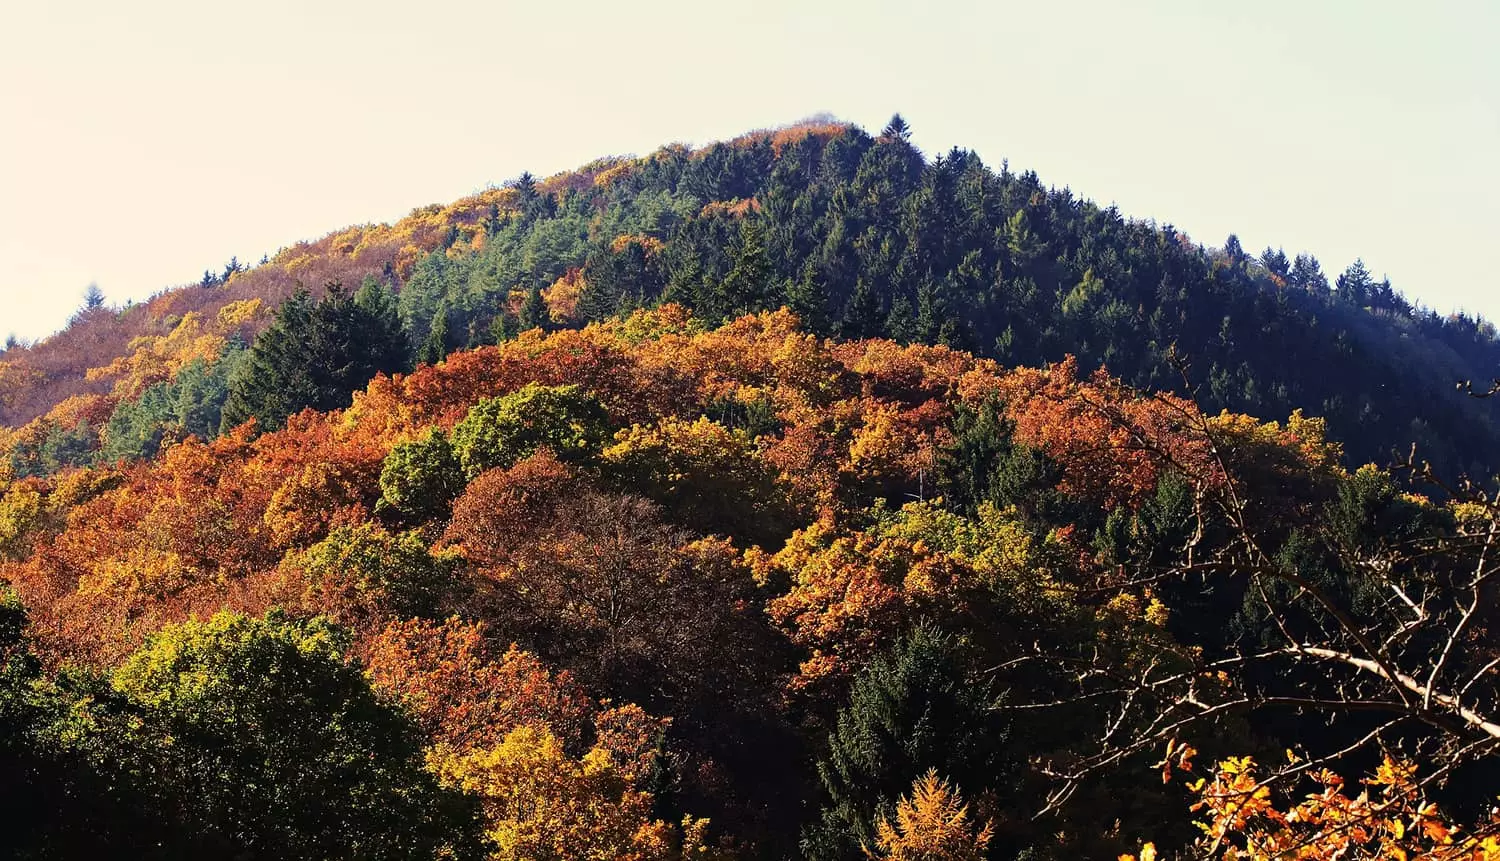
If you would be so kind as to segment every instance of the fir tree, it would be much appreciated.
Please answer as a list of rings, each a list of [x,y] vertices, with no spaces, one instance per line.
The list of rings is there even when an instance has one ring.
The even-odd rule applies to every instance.
[[[315,303],[304,289],[283,304],[275,322],[256,339],[249,356],[232,378],[222,417],[222,427],[227,430],[253,418],[262,431],[280,427],[287,417],[307,407],[322,411],[347,407],[353,394],[377,374],[404,370],[409,364],[409,349],[389,293],[379,283],[367,283],[353,299],[331,282],[326,299]]]
[[[880,301],[869,281],[862,278],[856,283],[855,288],[846,306],[839,333],[843,338],[861,338],[878,336],[881,331]]]
[[[547,306],[542,296],[540,287],[534,286],[521,307],[518,317],[520,331],[525,331],[536,328],[546,329],[550,323]]]
[[[825,284],[814,260],[809,258],[804,264],[799,278],[789,283],[786,289],[787,307],[797,315],[805,328],[820,334],[828,334],[828,294]]]
[[[908,124],[900,114],[895,113],[882,131],[881,137],[888,140],[905,142],[909,142],[911,132]]]
[[[766,251],[763,232],[758,219],[746,218],[741,224],[738,243],[733,253],[733,266],[721,284],[722,304],[728,317],[763,309],[771,305],[770,289],[773,273]]]
[[[446,303],[440,305],[434,316],[427,336],[418,352],[417,361],[422,364],[435,365],[445,360],[449,350],[449,342],[448,309]]]
[[[850,861],[863,857],[862,846],[874,845],[875,823],[891,812],[896,802],[916,778],[933,768],[954,780],[969,794],[1007,781],[1000,755],[1007,733],[994,717],[986,690],[967,679],[952,639],[931,627],[919,626],[884,657],[877,659],[855,680],[846,706],[840,711],[825,756],[817,767],[828,800],[817,823],[804,834],[803,849],[809,861]]]

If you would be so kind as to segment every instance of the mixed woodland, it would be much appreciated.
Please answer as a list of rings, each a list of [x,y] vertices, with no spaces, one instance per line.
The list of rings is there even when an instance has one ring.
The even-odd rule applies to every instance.
[[[530,175],[387,225],[355,226],[119,308],[94,291],[59,334],[0,352],[0,839],[15,858],[459,859],[855,859],[1288,858],[1500,859],[1500,643],[1488,636],[1499,571],[1499,341],[1486,320],[1423,308],[1355,261],[1333,276],[1310,254],[1199,244],[1171,225],[1137,220],[964,150],[923,155],[898,116],[877,135],[825,118],[698,148],[676,145],[542,179]]]

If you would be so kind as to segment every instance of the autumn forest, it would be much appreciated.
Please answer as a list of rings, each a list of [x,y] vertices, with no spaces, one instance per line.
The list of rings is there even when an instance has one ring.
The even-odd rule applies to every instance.
[[[91,292],[61,333],[0,351],[0,845],[14,858],[810,860],[1500,858],[1500,619],[1493,616],[1499,564],[1500,339],[1483,318],[1435,313],[1352,260],[1329,270],[1310,254],[1191,238],[1171,225],[1137,220],[967,150],[922,154],[899,115],[877,134],[827,118],[506,183],[388,224],[353,226],[120,308]]]

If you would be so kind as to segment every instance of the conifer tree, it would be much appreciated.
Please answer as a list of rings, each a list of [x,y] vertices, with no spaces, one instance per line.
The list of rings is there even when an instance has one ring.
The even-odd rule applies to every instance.
[[[529,171],[525,171],[515,180],[514,185],[523,208],[535,202],[539,196],[535,178]]]
[[[1261,263],[1268,271],[1281,278],[1285,279],[1290,274],[1290,263],[1284,252],[1280,249],[1273,249],[1268,246],[1261,256]]]
[[[517,192],[517,204],[521,218],[521,223],[523,227],[531,225],[543,214],[544,198],[538,189],[535,177],[529,172],[524,172],[515,181],[513,186]]]
[[[757,219],[747,217],[741,224],[738,243],[733,252],[733,267],[726,276],[721,287],[723,298],[722,305],[728,317],[762,309],[773,304],[770,295],[773,272],[766,250],[762,227]]]
[[[322,411],[347,407],[353,394],[378,373],[392,373],[409,367],[409,348],[389,293],[379,283],[367,283],[355,298],[348,297],[337,283],[329,283],[327,298],[315,303],[304,289],[283,304],[273,325],[257,337],[247,360],[236,370],[222,414],[222,428],[227,430],[253,418],[262,431],[279,428],[287,417],[307,407]]]
[[[542,296],[540,287],[534,286],[521,307],[518,317],[520,330],[525,331],[536,328],[546,329],[550,323],[546,303]]]
[[[1242,244],[1236,234],[1230,234],[1226,239],[1223,248],[1223,253],[1232,266],[1238,267],[1244,263],[1249,259],[1243,248]]]
[[[862,338],[878,336],[881,332],[880,300],[875,290],[867,279],[861,278],[857,282],[854,290],[846,306],[840,328],[840,336],[846,338]]]
[[[1362,260],[1357,258],[1336,280],[1336,292],[1340,299],[1353,305],[1360,306],[1367,304],[1373,292],[1375,284]]]
[[[512,339],[519,333],[520,329],[517,318],[507,311],[502,310],[491,321],[489,330],[491,342],[497,344],[503,343]]]
[[[892,299],[890,310],[885,321],[883,335],[904,344],[919,340],[922,335],[914,307],[905,294],[901,292]]]
[[[444,360],[449,350],[448,306],[443,302],[435,313],[427,337],[424,341],[417,355],[417,361],[424,364],[435,365]]]
[[[798,315],[804,327],[820,334],[828,334],[828,294],[826,286],[814,260],[810,258],[805,261],[800,276],[795,280],[788,283],[786,290],[786,302],[789,309]]]
[[[994,717],[986,690],[968,681],[952,638],[928,626],[918,626],[889,653],[875,661],[856,679],[831,735],[826,755],[817,767],[828,800],[818,821],[804,834],[803,849],[809,861],[850,861],[862,857],[862,847],[875,845],[877,823],[892,812],[897,801],[919,776],[931,769],[950,776],[968,794],[1006,782],[1000,752],[1008,734]]]
[[[1318,260],[1310,254],[1298,254],[1295,259],[1291,271],[1289,280],[1295,286],[1311,292],[1322,292],[1327,291],[1329,286]]]
[[[367,346],[367,351],[371,356],[383,357],[380,370],[387,372],[405,369],[411,359],[408,335],[401,321],[397,302],[388,284],[368,275],[353,298],[358,317],[354,324],[363,327],[360,331]]]
[[[902,142],[908,142],[911,134],[909,126],[900,113],[895,113],[882,131],[881,136],[889,140],[898,140]]]

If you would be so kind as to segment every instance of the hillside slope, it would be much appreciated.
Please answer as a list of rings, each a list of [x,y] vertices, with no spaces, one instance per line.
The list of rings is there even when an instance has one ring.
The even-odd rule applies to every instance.
[[[1465,316],[1442,317],[1413,305],[1356,263],[1331,284],[1315,259],[1270,250],[1252,258],[1232,239],[1209,251],[1168,226],[1132,221],[1024,173],[992,169],[961,149],[926,159],[910,145],[899,122],[878,136],[832,121],[804,124],[693,150],[672,145],[645,157],[606,159],[543,182],[523,180],[448,205],[423,208],[393,226],[354,227],[284,251],[259,266],[175,290],[128,310],[86,310],[60,335],[0,357],[0,420],[18,430],[6,439],[24,473],[86,458],[109,442],[100,432],[120,403],[265,326],[273,310],[299,287],[318,293],[332,280],[352,288],[372,277],[395,289],[414,348],[428,343],[436,320],[440,334],[424,355],[501,340],[525,327],[577,325],[664,300],[682,303],[709,322],[787,304],[817,333],[948,344],[1017,365],[1037,365],[1075,355],[1085,369],[1103,365],[1133,386],[1195,395],[1204,407],[1283,417],[1296,409],[1325,418],[1353,461],[1388,462],[1414,444],[1445,473],[1490,474],[1500,436],[1494,404],[1464,397],[1454,382],[1500,377],[1500,352],[1491,325]],[[1169,357],[1174,349],[1187,362],[1187,382]]]
[[[1451,773],[1460,810],[1489,804],[1494,740],[1465,720],[1497,703],[1492,634],[1463,615],[1467,576],[1491,577],[1500,510],[1415,497],[1377,469],[1344,470],[1320,420],[1208,415],[1173,395],[1144,395],[1068,360],[1049,369],[1011,368],[949,347],[817,338],[786,311],[748,315],[714,328],[669,304],[580,330],[536,331],[367,383],[343,410],[301,412],[264,434],[244,425],[209,441],[168,441],[158,457],[0,483],[0,814],[19,857],[465,858],[808,859],[920,858],[959,861],[1117,857],[1152,839],[1168,854],[1196,837],[1183,793],[1159,779],[1199,746],[1212,755],[1259,754],[1289,792],[1304,760],[1369,768],[1368,752],[1400,750],[1424,766],[1423,781]],[[1351,837],[1330,795],[1328,839],[1412,846],[1442,822],[1414,788],[1405,803],[1432,825]],[[1391,691],[1358,664],[1371,641],[1395,672]],[[1398,680],[1419,677],[1462,696],[1400,697]],[[1262,827],[1226,810],[1234,847]],[[1445,631],[1465,646],[1436,660]],[[1225,780],[1255,767],[1232,759]]]

